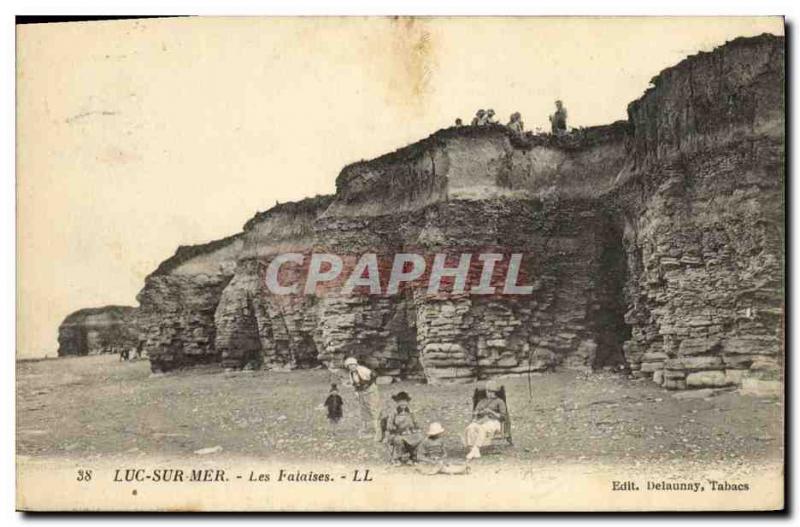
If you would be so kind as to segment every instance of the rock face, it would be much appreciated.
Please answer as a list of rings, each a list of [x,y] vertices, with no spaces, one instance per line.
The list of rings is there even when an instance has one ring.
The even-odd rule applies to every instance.
[[[107,307],[82,309],[67,316],[59,327],[58,342],[59,340],[58,356],[78,356],[117,352],[120,348],[135,349],[138,342],[135,321],[137,308],[127,306],[105,306]]]
[[[623,364],[669,388],[718,387],[742,383],[745,378],[771,379],[781,369],[783,304],[783,37],[764,36],[734,41],[712,52],[693,56],[654,78],[654,86],[629,107],[629,121],[577,131],[565,136],[515,136],[501,126],[450,128],[383,157],[346,166],[337,179],[336,194],[279,205],[250,219],[241,234],[202,246],[181,249],[146,279],[138,316],[154,371],[219,360],[224,367],[340,367],[345,356],[355,355],[381,375],[422,378],[432,383],[457,382],[562,366],[586,369]],[[277,254],[301,254],[306,269],[312,252],[341,255],[348,270],[363,253],[374,253],[382,271],[396,254],[524,254],[519,276],[534,289],[527,295],[430,293],[418,284],[401,289],[399,294],[345,294],[335,288],[275,296],[266,286],[265,272]],[[303,266],[289,266],[279,281],[289,283],[303,273]],[[477,257],[470,262],[470,276],[479,272]]]
[[[715,51],[691,57],[653,79],[654,87],[628,108],[634,133],[630,145],[636,166],[614,192],[625,220],[624,239],[630,272],[626,288],[628,310],[625,320],[632,328],[632,338],[625,343],[626,357],[632,368],[643,375],[654,375],[666,388],[709,387],[740,384],[743,377],[767,378],[776,376],[781,370],[783,344],[784,164],[784,44],[782,38],[764,36],[751,39],[738,39]]]
[[[264,289],[263,269],[272,258],[281,253],[309,253],[315,245],[314,221],[329,205],[332,198],[327,195],[294,203],[279,205],[268,211],[257,215],[245,225],[241,249],[233,278],[222,291],[214,318],[216,333],[215,347],[219,352],[224,366],[235,368],[248,364],[272,367],[308,367],[320,364],[318,327],[317,299],[309,294],[278,296],[268,294]]]
[[[478,376],[525,373],[565,362],[586,367],[611,361],[622,362],[621,339],[613,325],[603,324],[608,298],[620,294],[622,283],[610,288],[605,276],[616,271],[625,258],[608,261],[608,245],[619,244],[612,221],[588,198],[599,188],[610,188],[624,161],[625,124],[586,130],[580,139],[518,141],[501,127],[481,129],[451,129],[379,159],[346,167],[337,180],[337,194],[279,206],[248,222],[235,275],[222,294],[216,314],[216,347],[226,368],[258,363],[271,367],[339,366],[345,357],[353,354],[382,375],[425,378],[430,382],[470,380]],[[344,295],[331,290],[321,294],[274,295],[266,288],[262,270],[280,253],[333,253],[353,262],[359,254],[372,253],[389,258],[398,253],[429,255],[493,252],[530,254],[522,273],[535,278],[536,294],[516,297],[429,294],[425,288],[411,287],[396,295]],[[569,182],[564,197],[551,190],[561,178]],[[597,165],[591,177],[585,176],[592,161]]]
[[[215,334],[214,315],[222,291],[233,276],[237,258],[242,246],[241,236],[237,235],[203,245],[180,247],[174,256],[164,262],[150,275],[146,278],[144,287],[137,296],[140,306],[137,319],[144,345],[144,350],[150,360],[152,371],[158,372],[195,364],[219,361],[219,354],[214,347]]]

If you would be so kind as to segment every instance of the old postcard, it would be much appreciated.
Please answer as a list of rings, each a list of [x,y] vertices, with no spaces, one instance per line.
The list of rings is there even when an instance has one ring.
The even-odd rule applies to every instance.
[[[29,511],[670,511],[775,510],[784,508],[785,40],[781,17],[677,18],[203,17],[21,24],[17,26],[18,297],[16,383],[17,509]]]

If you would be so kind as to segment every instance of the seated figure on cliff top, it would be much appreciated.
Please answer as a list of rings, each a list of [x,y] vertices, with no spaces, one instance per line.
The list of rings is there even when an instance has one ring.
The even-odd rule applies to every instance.
[[[479,109],[476,114],[471,123],[472,126],[482,126],[486,124],[486,113],[483,109]]]
[[[497,120],[495,118],[494,120],[495,111],[492,109],[488,109],[486,113],[486,119],[484,124],[487,125],[492,125],[499,124]]]
[[[567,130],[567,126],[566,122],[567,118],[567,112],[561,100],[555,101],[556,109],[555,113],[549,117],[551,124],[551,130],[552,134],[560,136],[566,134]]]
[[[519,136],[523,135],[524,129],[524,124],[521,119],[521,115],[518,111],[511,114],[509,122],[506,126],[514,133]]]

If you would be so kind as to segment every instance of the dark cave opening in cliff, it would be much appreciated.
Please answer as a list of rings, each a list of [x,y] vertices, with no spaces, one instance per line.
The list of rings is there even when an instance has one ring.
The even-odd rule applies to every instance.
[[[625,323],[624,317],[627,310],[625,287],[628,277],[628,261],[623,242],[623,229],[619,222],[610,216],[605,223],[601,238],[602,245],[599,260],[599,270],[597,278],[598,302],[595,315],[595,323],[598,344],[592,367],[598,369],[609,366],[616,368],[626,365],[623,349],[623,343],[631,337],[631,327]]]
[[[303,334],[300,340],[297,344],[293,359],[294,367],[302,369],[310,369],[318,367],[324,364],[319,359],[319,352],[315,343],[311,335],[307,334]]]
[[[416,332],[412,327],[407,327],[404,331],[400,332],[397,337],[397,344],[400,355],[407,358],[402,368],[401,377],[405,379],[424,376],[422,367],[419,358],[417,338]]]

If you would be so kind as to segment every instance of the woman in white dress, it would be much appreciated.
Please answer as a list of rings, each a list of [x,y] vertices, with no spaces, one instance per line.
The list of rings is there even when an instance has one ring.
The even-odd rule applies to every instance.
[[[480,448],[490,444],[494,436],[502,430],[503,423],[508,417],[506,404],[497,394],[499,388],[494,381],[487,381],[486,386],[487,397],[478,402],[473,412],[473,420],[467,427],[465,431],[465,443],[469,450],[466,456],[467,460],[481,457]]]

